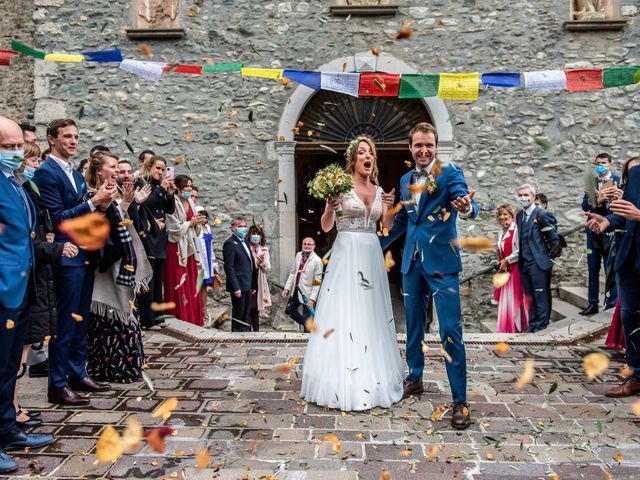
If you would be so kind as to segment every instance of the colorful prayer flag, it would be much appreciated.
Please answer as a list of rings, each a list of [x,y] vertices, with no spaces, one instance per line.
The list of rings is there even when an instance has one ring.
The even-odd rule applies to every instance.
[[[361,73],[360,78],[358,94],[360,96],[381,96],[398,97],[400,78],[400,74],[370,73]]]
[[[120,64],[119,68],[123,70],[137,75],[148,80],[155,82],[159,82],[164,68],[167,64],[163,62],[155,62],[124,59]]]
[[[168,64],[163,68],[163,72],[179,73],[188,74],[201,75],[203,72],[203,66],[199,64]]]
[[[603,78],[602,69],[578,69],[576,70],[565,70],[567,91],[573,92],[603,89]]]
[[[231,72],[240,71],[243,67],[243,63],[224,63],[220,64],[215,64],[209,65],[207,64],[203,65],[203,72],[207,73],[224,72]]]
[[[420,98],[433,97],[437,96],[439,87],[440,75],[436,74],[402,74],[399,89],[398,98]]]
[[[84,61],[85,57],[81,54],[47,54],[44,59],[45,61],[64,62],[78,63]]]
[[[37,50],[17,40],[13,39],[11,41],[11,49],[19,53],[37,58],[44,59],[47,54],[43,51]]]
[[[617,67],[605,68],[603,71],[603,87],[608,88],[634,84],[636,83],[640,83],[640,66],[626,66],[622,67]]]
[[[18,54],[19,53],[11,50],[0,50],[0,65],[10,66],[10,61],[13,56]]]
[[[546,70],[544,71],[523,72],[524,84],[524,89],[566,89],[566,76],[563,70]]]
[[[284,77],[295,82],[306,86],[315,90],[319,90],[321,87],[321,76],[320,72],[307,71],[293,70],[283,70],[283,77]]]
[[[242,76],[255,77],[265,78],[280,79],[282,76],[283,69],[271,69],[249,68],[242,68],[241,71]]]
[[[483,73],[481,76],[481,82],[483,85],[487,85],[499,87],[519,87],[521,83],[520,79],[521,75],[520,73],[508,72],[496,72],[494,73]]]
[[[478,96],[480,81],[480,73],[471,73],[469,74],[440,74],[438,94],[439,98],[455,100],[477,100]]]
[[[345,73],[325,72],[321,72],[321,88],[324,90],[328,90],[347,94],[353,96],[358,97],[360,74],[356,73]]]
[[[121,50],[117,49],[111,49],[113,50],[90,51],[82,53],[87,61],[98,62],[122,62],[123,60]]]

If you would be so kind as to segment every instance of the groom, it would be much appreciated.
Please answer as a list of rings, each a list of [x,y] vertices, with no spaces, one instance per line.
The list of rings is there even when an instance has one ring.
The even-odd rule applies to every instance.
[[[388,237],[381,237],[384,249],[406,231],[406,238],[402,260],[403,288],[407,326],[406,357],[410,372],[405,380],[403,398],[424,392],[423,382],[424,356],[422,349],[426,311],[425,297],[433,294],[439,323],[442,346],[447,353],[446,369],[453,396],[452,426],[457,429],[467,429],[471,423],[469,405],[466,401],[466,358],[462,335],[461,313],[458,276],[462,269],[459,249],[455,245],[457,215],[464,219],[477,217],[478,207],[472,199],[475,192],[468,189],[461,169],[451,164],[442,164],[437,158],[437,130],[432,124],[419,123],[409,133],[409,146],[416,168],[402,177],[400,183],[401,201],[407,202],[397,215]]]

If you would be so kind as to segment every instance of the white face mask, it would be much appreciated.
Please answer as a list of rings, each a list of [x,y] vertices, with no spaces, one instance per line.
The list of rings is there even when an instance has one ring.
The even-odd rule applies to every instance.
[[[302,249],[303,252],[308,253],[312,252],[314,249],[314,247],[303,246]]]
[[[532,201],[531,197],[525,196],[519,196],[518,199],[521,204],[525,209],[529,207],[532,203]]]

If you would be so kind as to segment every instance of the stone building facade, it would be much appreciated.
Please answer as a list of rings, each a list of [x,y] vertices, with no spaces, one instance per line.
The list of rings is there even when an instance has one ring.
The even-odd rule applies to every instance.
[[[121,48],[125,58],[145,59],[138,46],[142,40],[151,47],[153,60],[188,63],[243,63],[247,66],[335,71],[375,70],[388,73],[489,72],[640,65],[640,33],[639,10],[636,0],[620,1],[624,28],[614,31],[569,31],[562,27],[569,16],[569,0],[543,0],[535,2],[456,0],[396,1],[397,13],[384,16],[340,15],[330,12],[335,1],[180,0],[181,38],[143,40],[128,38],[134,1],[33,0],[13,2],[3,23],[3,48],[12,34],[48,52],[78,53],[84,50]],[[177,171],[191,174],[201,189],[201,202],[223,220],[216,242],[221,246],[229,219],[238,213],[253,216],[264,228],[271,245],[272,280],[283,281],[300,240],[301,218],[313,210],[301,211],[304,183],[297,165],[302,161],[341,160],[329,153],[302,156],[301,138],[292,131],[317,93],[305,87],[267,79],[245,78],[236,73],[195,76],[170,73],[155,84],[119,70],[116,64],[62,64],[17,57],[2,79],[2,112],[15,118],[36,121],[42,139],[47,121],[68,116],[79,120],[82,150],[85,154],[93,144],[104,144],[127,158],[126,137],[137,152],[148,147],[172,160],[185,155],[193,170],[178,165]],[[462,166],[481,206],[480,219],[458,227],[464,235],[494,234],[497,229],[493,216],[496,205],[514,201],[514,187],[528,181],[547,194],[563,229],[581,222],[582,172],[600,150],[613,154],[618,168],[630,156],[640,154],[640,92],[637,85],[583,93],[483,88],[476,103],[425,99],[423,105],[428,118],[440,128],[440,154]],[[583,278],[586,261],[577,266],[584,240],[576,234],[570,238],[572,247],[556,269],[560,278]],[[464,255],[465,270],[469,274],[494,260],[494,253]],[[489,303],[490,280],[486,277],[468,307]],[[410,26],[413,38],[396,40],[399,27]],[[407,168],[396,150],[397,170]],[[379,57],[371,54],[371,46],[380,51]]]

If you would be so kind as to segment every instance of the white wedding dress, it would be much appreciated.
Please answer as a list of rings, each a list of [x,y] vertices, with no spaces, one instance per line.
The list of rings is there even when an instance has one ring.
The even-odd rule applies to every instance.
[[[319,295],[314,322],[317,331],[309,335],[309,341],[304,359],[301,395],[307,401],[345,411],[366,410],[377,406],[388,407],[401,399],[403,391],[403,365],[397,341],[384,258],[376,232],[377,223],[382,213],[381,187],[376,187],[376,196],[370,213],[353,190],[344,196],[341,207],[343,214],[336,220],[338,233]]]

